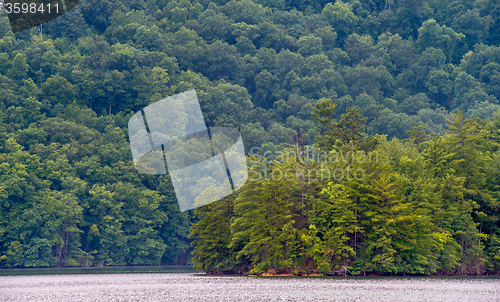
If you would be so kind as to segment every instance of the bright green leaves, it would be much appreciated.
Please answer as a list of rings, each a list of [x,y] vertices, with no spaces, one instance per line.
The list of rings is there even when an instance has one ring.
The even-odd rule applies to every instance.
[[[76,103],[67,106],[58,118],[40,119],[40,103],[29,96],[19,108],[23,117],[31,123],[29,127],[7,136],[0,149],[0,266],[6,267],[90,266],[97,265],[158,265],[162,263],[176,264],[179,255],[184,254],[187,248],[188,223],[186,215],[180,215],[171,184],[167,182],[156,183],[152,180],[145,180],[147,187],[134,167],[130,157],[130,149],[123,130],[114,124],[120,122],[120,116],[113,118],[106,116],[99,118],[90,109],[78,107]]]
[[[251,174],[264,172],[267,177],[257,181],[249,179],[249,185],[241,189],[239,196],[235,202],[235,217],[233,230],[234,236],[231,246],[244,245],[237,255],[237,261],[249,261],[253,266],[262,263],[269,263],[270,268],[280,268],[291,257],[289,244],[293,242],[294,235],[292,214],[293,200],[290,196],[290,189],[294,181],[293,169],[290,163],[282,164],[276,162],[261,172],[257,170]],[[254,195],[256,191],[260,192],[258,197]]]
[[[496,121],[487,124],[478,119],[465,121],[460,113],[454,114],[448,122],[447,135],[428,137],[420,126],[409,132],[410,138],[404,142],[394,139],[388,142],[382,137],[368,154],[359,149],[363,140],[363,118],[355,108],[349,108],[337,123],[334,119],[336,105],[331,100],[323,99],[313,109],[313,115],[323,131],[318,137],[320,142],[336,140],[329,148],[335,148],[323,162],[301,156],[300,145],[291,158],[284,153],[271,162],[260,161],[253,157],[249,181],[240,191],[234,203],[234,216],[229,221],[232,240],[229,246],[221,245],[227,252],[230,248],[232,266],[226,260],[217,259],[214,263],[222,263],[225,271],[236,270],[251,273],[264,273],[268,271],[304,273],[304,269],[326,274],[367,273],[390,274],[480,274],[487,268],[494,269],[498,266],[496,237],[488,236],[488,232],[496,232],[493,203],[483,177],[486,170],[493,178],[498,174],[495,169],[486,169],[492,157],[484,149],[494,147],[494,136],[488,136]],[[196,236],[200,250],[208,249],[215,238],[206,233],[203,238]],[[334,181],[331,176],[334,169],[343,169],[349,176]],[[196,258],[196,267],[203,267],[203,258]],[[224,228],[220,217],[219,221],[205,220]],[[206,212],[207,217],[215,219],[216,212]],[[320,170],[323,175],[331,175],[328,179],[319,178]],[[316,172],[316,178],[310,178]]]
[[[349,189],[339,184],[333,184],[331,181],[321,192],[322,198],[314,199],[310,215],[311,230],[318,229],[322,236],[323,240],[321,244],[321,249],[322,257],[317,257],[316,262],[318,269],[323,271],[329,267],[329,271],[339,269],[341,265],[346,266],[349,259],[356,256],[355,249],[356,243],[356,239],[361,237],[361,227],[357,225],[355,197],[349,191]]]
[[[234,259],[230,245],[232,238],[230,226],[233,215],[233,206],[234,198],[231,196],[196,209],[194,218],[199,219],[193,226],[189,237],[194,239],[191,245],[194,246],[193,255],[194,267],[199,270],[210,271],[208,272],[218,271],[233,272],[235,267],[232,267]]]
[[[18,53],[15,57],[12,63],[12,66],[7,73],[7,76],[14,80],[14,81],[19,83],[23,80],[27,78],[27,74],[29,67],[30,66],[26,63],[26,59],[22,54]]]
[[[460,40],[465,38],[465,34],[457,33],[452,29],[445,26],[446,25],[441,26],[433,19],[429,20],[424,22],[421,27],[418,31],[419,33],[418,37],[417,44],[423,49],[430,47],[440,48],[446,53],[449,61],[450,61],[454,53],[456,45]]]
[[[34,204],[18,214],[8,226],[7,238],[14,239],[8,246],[6,253],[6,265],[12,267],[18,266],[23,267],[73,266],[78,265],[77,260],[81,257],[80,242],[80,236],[81,230],[77,227],[82,218],[82,209],[74,195],[45,190],[39,194]]]
[[[481,132],[480,126],[474,121],[470,119],[465,120],[461,111],[456,114],[452,114],[452,119],[447,121],[447,125],[448,129],[446,131],[449,135],[450,155],[453,159],[451,165],[455,170],[459,176],[463,176],[467,178],[467,187],[472,189],[477,188],[484,184],[484,178],[481,173],[480,169],[485,166],[488,159],[480,150],[479,145],[484,139],[485,132]]]

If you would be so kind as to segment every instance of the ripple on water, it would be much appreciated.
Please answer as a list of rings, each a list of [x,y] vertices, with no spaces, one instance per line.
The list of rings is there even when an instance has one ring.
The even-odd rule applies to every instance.
[[[248,301],[342,301],[417,302],[425,301],[434,302],[500,301],[500,279],[490,278],[297,278],[293,277],[279,278],[269,278],[226,276],[211,276],[189,273],[157,273],[153,274],[104,274],[24,276],[0,276],[0,302],[17,301],[29,302],[40,301],[60,302],[69,301],[201,301],[205,302],[218,301],[242,302]]]

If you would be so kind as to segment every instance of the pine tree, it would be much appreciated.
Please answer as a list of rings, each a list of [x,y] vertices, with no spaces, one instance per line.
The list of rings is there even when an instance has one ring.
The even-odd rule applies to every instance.
[[[481,152],[481,147],[479,143],[484,140],[486,133],[482,132],[477,122],[469,118],[464,120],[462,112],[458,111],[456,114],[452,114],[451,119],[447,120],[446,128],[447,138],[447,143],[450,155],[450,165],[456,172],[458,176],[464,176],[466,179],[465,187],[473,193],[479,193],[478,191],[485,182],[484,174],[482,174],[482,170],[488,160],[487,156]]]
[[[331,182],[322,191],[323,198],[318,198],[313,201],[313,207],[310,213],[310,222],[320,233],[319,235],[322,239],[322,254],[321,261],[317,262],[318,269],[323,270],[339,270],[340,266],[348,266],[352,261],[355,256],[354,247],[354,233],[360,232],[360,228],[356,225],[355,208],[353,196],[345,186]]]
[[[320,127],[316,127],[318,133],[316,136],[316,142],[320,149],[330,151],[333,147],[335,143],[335,137],[333,136],[336,126],[334,119],[333,119],[337,105],[330,99],[320,99],[316,105],[313,110],[312,117],[319,123]]]
[[[250,273],[262,273],[269,269],[276,269],[289,267],[293,261],[291,250],[296,249],[291,243],[296,241],[297,235],[293,225],[295,221],[292,216],[294,202],[290,195],[292,185],[297,184],[293,164],[274,162],[267,166],[262,163],[258,166],[251,168],[251,174],[260,175],[260,179],[254,180],[250,177],[246,185],[241,188],[239,195],[235,202],[235,218],[232,226],[233,238],[231,247],[239,250],[236,257],[238,265],[251,268]]]
[[[362,140],[364,131],[365,131],[365,125],[367,118],[364,118],[361,114],[361,109],[352,107],[346,109],[346,113],[341,115],[341,119],[340,120],[334,129],[332,135],[339,138],[343,143],[351,143],[355,150],[357,146]]]
[[[409,135],[408,139],[405,139],[405,141],[413,143],[417,148],[417,149],[420,153],[422,150],[421,144],[425,142],[428,138],[430,136],[426,134],[424,130],[427,126],[418,125],[420,126],[415,126],[409,131],[406,133]]]
[[[200,270],[211,272],[235,272],[233,265],[234,258],[230,244],[232,239],[230,226],[233,215],[233,203],[234,197],[231,195],[222,199],[199,208],[195,209],[193,218],[198,220],[192,227],[189,237],[194,239],[191,244],[194,248],[192,253],[193,257],[194,268]]]
[[[433,225],[432,236],[432,242],[430,259],[437,271],[448,274],[454,272],[460,264],[462,257],[461,253],[462,249],[454,238],[456,230],[455,224],[457,217],[460,213],[465,191],[464,186],[465,178],[457,176],[455,170],[450,167],[449,163],[452,157],[447,151],[447,142],[439,136],[434,136],[423,151],[425,166],[425,172],[418,184],[421,186],[421,193],[420,198],[413,195],[413,199],[418,200],[419,207],[425,209],[430,217]]]
[[[480,273],[484,268],[483,248],[481,242],[481,234],[477,227],[479,223],[474,221],[472,214],[478,218],[478,213],[476,210],[488,205],[491,198],[489,192],[484,188],[485,182],[484,168],[490,159],[489,156],[481,151],[481,145],[484,141],[488,133],[483,128],[480,121],[473,120],[469,118],[464,120],[462,112],[458,111],[456,114],[452,114],[451,120],[447,120],[446,139],[450,153],[450,160],[449,164],[455,171],[456,176],[464,178],[463,189],[463,196],[458,200],[462,202],[457,205],[458,214],[454,217],[453,227],[455,233],[455,237],[462,248],[462,260],[459,272],[462,274],[475,273]]]

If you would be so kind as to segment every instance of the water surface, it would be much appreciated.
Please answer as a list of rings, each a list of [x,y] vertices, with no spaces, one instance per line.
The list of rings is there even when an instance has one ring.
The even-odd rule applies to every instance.
[[[479,302],[500,301],[500,278],[377,278],[331,277],[281,277],[208,276],[201,273],[188,272],[184,273],[174,273],[78,274],[48,275],[0,276],[0,301],[59,301],[222,301],[343,301],[392,301],[422,301],[463,302],[470,301]]]

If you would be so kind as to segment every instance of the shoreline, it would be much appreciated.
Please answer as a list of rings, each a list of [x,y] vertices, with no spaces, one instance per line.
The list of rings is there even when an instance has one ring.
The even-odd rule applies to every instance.
[[[329,274],[323,273],[314,268],[303,269],[305,267],[282,269],[281,270],[271,269],[262,273],[239,273],[232,271],[199,271],[188,265],[164,265],[162,266],[104,266],[82,267],[63,267],[41,268],[4,268],[0,269],[0,276],[33,275],[47,275],[70,274],[123,274],[146,273],[194,273],[203,274],[209,276],[231,276],[254,277],[333,277],[356,278],[389,277],[456,277],[496,278],[500,278],[500,273],[494,274],[471,275],[449,274],[435,274],[423,275],[401,274],[377,274],[373,273],[367,274],[347,274],[336,272]]]
[[[453,274],[435,274],[423,275],[401,274],[390,275],[388,274],[375,274],[375,273],[355,275],[353,274],[340,274],[336,273],[332,274],[327,274],[319,272],[315,270],[308,273],[306,272],[293,273],[288,271],[276,271],[275,269],[271,269],[266,272],[262,273],[255,273],[251,274],[247,273],[221,272],[205,272],[206,275],[220,276],[223,275],[231,275],[251,277],[332,277],[355,278],[360,278],[383,277],[470,277],[479,277],[477,278],[487,277],[500,278],[500,274],[467,275]]]

